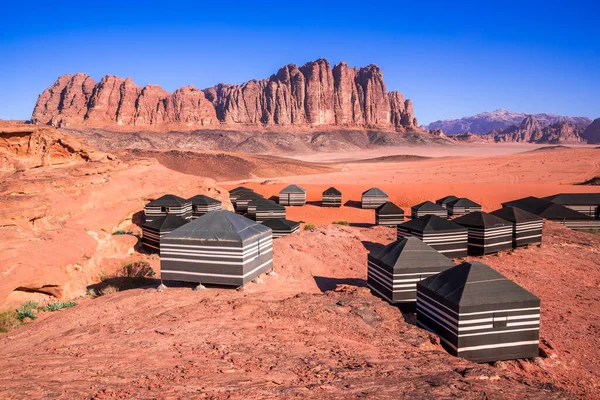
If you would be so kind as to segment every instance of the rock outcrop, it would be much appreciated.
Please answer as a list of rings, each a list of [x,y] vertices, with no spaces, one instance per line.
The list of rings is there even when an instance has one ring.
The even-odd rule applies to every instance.
[[[600,118],[597,118],[589,125],[581,135],[582,139],[586,140],[589,144],[596,144],[600,143]]]
[[[399,92],[387,92],[380,67],[372,64],[362,68],[352,68],[343,62],[332,67],[326,59],[319,59],[298,67],[293,64],[284,66],[275,74],[264,80],[251,80],[240,85],[221,84],[202,90],[189,86],[178,89],[171,94],[154,84],[140,88],[129,78],[125,79],[113,76],[106,76],[97,84],[86,74],[66,75],[61,77],[40,95],[32,116],[32,122],[62,127],[108,127],[116,125],[135,127],[157,127],[166,126],[170,129],[195,128],[220,124],[260,126],[312,126],[373,127],[387,129],[413,130],[418,129],[411,101],[406,99]]]
[[[551,125],[543,126],[535,116],[529,115],[523,120],[519,126],[512,126],[507,129],[493,133],[493,137],[496,142],[515,142],[538,143],[578,143],[583,141],[581,135],[585,129],[585,125],[560,121]]]

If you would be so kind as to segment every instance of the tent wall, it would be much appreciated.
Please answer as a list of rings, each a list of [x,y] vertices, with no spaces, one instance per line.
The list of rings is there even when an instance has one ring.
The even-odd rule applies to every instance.
[[[146,222],[151,222],[157,218],[166,216],[168,214],[173,214],[181,217],[185,219],[192,219],[192,206],[191,202],[187,202],[182,205],[168,206],[146,206],[144,210],[145,212]]]
[[[448,211],[448,215],[453,216],[465,215],[466,214],[472,212],[482,211],[482,207],[480,206],[472,206],[468,207],[460,206],[453,206],[452,204],[448,204],[446,208],[447,208]]]
[[[294,233],[298,233],[300,229],[299,223],[298,225],[293,228],[289,229],[273,229],[273,238],[277,238],[289,235]]]
[[[380,206],[388,201],[388,197],[386,194],[385,196],[381,195],[363,195],[361,201],[361,208],[366,209],[374,209]]]
[[[322,198],[322,206],[325,207],[341,207],[342,203],[342,196],[340,195],[333,195],[335,194],[330,195],[324,194]]]
[[[216,204],[204,205],[197,205],[193,206],[192,217],[192,219],[195,219],[207,213],[213,211],[219,210],[223,209],[221,203],[214,203]]]
[[[303,206],[306,202],[306,193],[302,192],[295,192],[291,193],[279,193],[279,204],[286,206]]]
[[[408,229],[398,225],[397,232],[397,239],[399,240],[403,238],[412,236],[416,237],[436,250],[449,258],[463,258],[467,256],[468,242],[468,234],[466,230],[447,232],[427,232],[425,233]]]
[[[468,233],[468,254],[476,256],[495,253],[500,251],[509,249],[513,247],[513,228],[510,224],[505,226],[477,228],[473,227],[467,227]]]
[[[513,223],[513,247],[518,247],[533,244],[542,243],[542,232],[543,222],[541,218],[539,221],[533,221],[517,223]]]
[[[411,209],[411,217],[414,218],[418,218],[427,215],[434,215],[438,216],[442,218],[447,218],[448,216],[448,212],[446,209],[433,211],[419,210],[417,208],[413,207]]]
[[[376,209],[375,217],[375,221],[376,225],[395,226],[404,223],[404,213],[381,213]]]

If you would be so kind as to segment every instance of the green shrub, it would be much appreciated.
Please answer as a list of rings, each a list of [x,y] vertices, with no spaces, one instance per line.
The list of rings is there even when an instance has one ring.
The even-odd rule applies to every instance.
[[[119,276],[127,278],[150,278],[155,276],[156,274],[151,265],[144,261],[133,261],[131,262],[123,263]]]
[[[17,317],[20,321],[24,321],[22,320],[27,317],[33,320],[37,317],[36,316],[34,312],[38,307],[38,303],[34,301],[28,301],[16,310]]]
[[[114,232],[113,231],[112,235],[133,235],[133,233],[132,231],[118,230]]]
[[[16,328],[20,325],[20,321],[16,311],[12,310],[4,310],[0,312],[0,332],[4,333]]]
[[[315,228],[315,225],[313,224],[308,223],[310,224],[306,224],[303,229],[306,230],[310,230]]]
[[[335,221],[331,223],[333,224],[347,226],[349,226],[349,222],[344,220],[338,220],[340,221]]]
[[[69,308],[74,306],[78,303],[71,301],[67,302],[59,302],[51,303],[46,306],[45,310],[53,312],[53,311],[57,311],[65,308]]]

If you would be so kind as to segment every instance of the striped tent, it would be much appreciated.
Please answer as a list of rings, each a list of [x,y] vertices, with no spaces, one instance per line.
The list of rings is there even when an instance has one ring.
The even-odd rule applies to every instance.
[[[376,188],[372,188],[362,193],[361,204],[361,208],[366,209],[374,209],[387,202],[388,200],[388,195],[380,189]]]
[[[459,199],[459,198],[453,195],[449,195],[437,200],[436,199],[436,204],[440,205],[441,207],[446,208],[448,203]]]
[[[286,206],[303,206],[306,202],[306,190],[296,185],[292,184],[281,190],[279,194],[279,204]]]
[[[380,296],[392,304],[397,303],[414,303],[416,299],[416,282],[438,273],[455,265],[451,260],[417,238],[410,237],[398,240],[368,255],[368,268],[367,283],[372,292]]]
[[[489,213],[512,223],[513,229],[513,247],[525,246],[525,245],[541,243],[542,241],[542,235],[543,219],[536,215],[515,207],[504,207]]]
[[[144,223],[142,226],[142,236],[141,241],[144,248],[147,252],[159,252],[161,239],[165,235],[189,222],[188,220],[172,214],[170,214],[165,216],[159,217],[149,222]]]
[[[502,250],[512,249],[513,245],[513,227],[512,223],[497,216],[483,212],[471,212],[455,219],[451,221],[468,229],[468,253],[475,256],[496,253]]]
[[[229,211],[221,210],[210,212],[162,237],[160,245],[161,259],[161,279],[170,280],[239,286],[272,269],[272,229]]]
[[[299,232],[300,228],[299,222],[288,220],[284,218],[278,219],[271,219],[265,220],[262,224],[272,229],[273,233],[273,238],[277,238]]]
[[[173,214],[189,220],[192,216],[192,205],[190,201],[175,195],[167,194],[148,203],[145,207],[145,218],[148,223],[159,217],[165,216],[168,214]]]
[[[211,211],[219,210],[222,208],[222,204],[220,201],[204,195],[197,195],[189,199],[192,204],[192,218],[194,219],[199,217]]]
[[[241,213],[246,213],[248,210],[248,206],[250,202],[259,199],[265,199],[261,194],[251,191],[253,192],[242,192],[237,196],[234,208],[235,208],[236,212]]]
[[[600,219],[600,193],[563,193],[541,198],[556,204],[559,204],[589,216],[593,218]]]
[[[550,201],[530,196],[528,197],[508,202],[502,203],[502,207],[516,207],[534,214],[548,220],[562,224],[568,228],[573,229],[600,229],[600,220],[597,220],[587,215],[571,209],[559,204],[556,204]]]
[[[266,221],[270,219],[278,219],[286,217],[286,210],[284,206],[278,204],[271,200],[267,199],[256,199],[248,203],[248,217],[258,222]]]
[[[482,211],[481,205],[467,198],[460,198],[449,202],[445,204],[448,211],[448,215],[453,216],[465,215],[471,212]]]
[[[322,194],[322,207],[341,207],[342,203],[342,193],[334,187],[327,188]]]
[[[438,335],[444,346],[451,354],[476,362],[490,362],[504,360],[538,357],[539,348],[540,299],[487,265],[479,262],[465,262],[455,267],[451,268],[417,283],[417,325]]]
[[[242,186],[240,186],[233,189],[229,190],[229,194],[230,200],[235,209],[237,199],[242,193],[251,192],[253,192],[253,190]]]
[[[467,252],[468,234],[467,229],[449,220],[433,215],[427,215],[406,222],[397,226],[397,239],[399,240],[404,237],[414,236],[421,240],[449,258],[463,258],[467,256]]]
[[[448,212],[446,209],[439,205],[430,201],[426,201],[411,207],[411,218],[417,218],[428,215],[435,215],[439,217],[446,218],[448,217]]]
[[[375,221],[376,225],[380,225],[395,226],[400,224],[404,222],[404,210],[399,207],[391,202],[387,202],[376,208],[375,213]]]

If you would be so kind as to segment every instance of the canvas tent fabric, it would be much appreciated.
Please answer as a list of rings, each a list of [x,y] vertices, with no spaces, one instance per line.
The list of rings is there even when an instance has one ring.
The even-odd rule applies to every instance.
[[[141,242],[146,251],[151,252],[160,252],[160,242],[162,237],[190,221],[172,214],[170,214],[155,219],[142,225],[142,235]]]
[[[413,236],[421,240],[449,258],[462,258],[467,256],[468,233],[467,229],[449,220],[433,215],[428,215],[421,217],[412,219],[397,226],[397,240],[406,237]]]
[[[300,225],[299,222],[289,220],[282,218],[284,219],[269,219],[264,221],[263,225],[268,227],[272,229],[273,233],[273,238],[277,238],[289,235],[294,233],[298,233],[300,229]]]
[[[479,262],[465,262],[417,283],[416,307],[417,311],[417,325],[438,335],[445,347],[451,354],[476,362],[488,362],[524,358],[538,357],[539,347],[540,299],[487,265]]]
[[[246,191],[241,193],[237,196],[234,208],[235,208],[236,212],[243,213],[248,212],[248,206],[250,202],[259,199],[265,199],[261,194],[254,192],[248,192]]]
[[[504,207],[489,213],[508,221],[512,224],[512,235],[513,247],[518,247],[533,244],[537,244],[542,242],[543,226],[543,219],[536,215],[515,207]]]
[[[211,211],[220,210],[222,207],[222,203],[218,200],[217,200],[205,195],[197,195],[190,198],[189,200],[192,204],[192,218],[194,219],[199,217]]]
[[[455,200],[451,201],[446,204],[446,207],[448,211],[448,215],[453,216],[458,216],[467,214],[473,212],[482,211],[481,205],[467,198],[460,198]]]
[[[415,237],[408,237],[393,242],[376,251],[372,252],[368,255],[368,265],[367,284],[373,293],[383,298],[392,304],[399,303],[414,303],[416,299],[416,282],[438,273],[455,265],[452,261]]]
[[[378,188],[372,188],[362,193],[361,204],[361,208],[366,209],[374,209],[387,202],[388,200],[388,195],[384,192]]]
[[[170,194],[166,194],[148,203],[144,208],[146,222],[150,222],[159,217],[162,217],[171,214],[179,216],[185,219],[191,219],[192,215],[192,205],[190,201],[175,195]]]
[[[552,201],[552,203],[559,204],[571,209],[587,215],[593,218],[600,219],[600,193],[563,193],[541,198],[544,200]]]
[[[440,205],[430,201],[426,201],[411,207],[411,218],[418,218],[427,215],[435,215],[439,217],[447,218],[448,214],[448,211]]]
[[[321,205],[324,207],[341,207],[342,203],[342,193],[334,187],[327,188],[322,194],[322,201]]]
[[[192,282],[239,286],[272,269],[272,230],[247,218],[225,210],[210,212],[162,237],[160,245],[161,259],[161,279]]]
[[[443,208],[447,208],[447,205],[448,203],[459,199],[459,198],[453,195],[449,195],[437,200],[436,199],[436,204],[440,205]]]
[[[376,225],[396,226],[404,222],[404,210],[392,202],[387,202],[376,208],[375,213],[375,221]]]
[[[292,184],[281,190],[279,194],[279,204],[286,206],[303,206],[306,202],[306,190],[294,184]]]
[[[278,204],[271,200],[265,199],[257,199],[248,203],[248,217],[258,222],[267,221],[265,220],[273,219],[286,218],[286,210],[284,206]]]
[[[471,212],[453,220],[454,223],[465,227],[468,231],[468,254],[476,256],[497,253],[500,251],[513,248],[513,228],[512,223],[494,215],[482,212]]]
[[[240,186],[233,189],[229,190],[229,194],[230,200],[235,209],[237,199],[242,193],[253,192],[253,190],[246,187]]]

